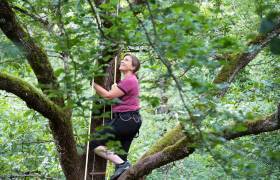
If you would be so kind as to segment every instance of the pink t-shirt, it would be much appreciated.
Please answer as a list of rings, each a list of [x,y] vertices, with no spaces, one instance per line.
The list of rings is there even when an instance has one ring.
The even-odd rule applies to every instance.
[[[139,100],[139,89],[140,89],[137,77],[133,74],[126,77],[117,84],[118,88],[122,90],[125,94],[119,98],[121,102],[112,106],[112,111],[115,112],[119,112],[134,111],[140,109]]]

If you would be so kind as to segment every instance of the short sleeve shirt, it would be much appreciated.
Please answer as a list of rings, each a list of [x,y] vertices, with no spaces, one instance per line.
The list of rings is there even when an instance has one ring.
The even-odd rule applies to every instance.
[[[118,88],[124,92],[124,95],[120,97],[119,98],[121,102],[112,106],[112,111],[115,112],[123,112],[139,110],[140,109],[139,100],[139,91],[140,89],[137,77],[133,74],[126,77],[117,84]]]

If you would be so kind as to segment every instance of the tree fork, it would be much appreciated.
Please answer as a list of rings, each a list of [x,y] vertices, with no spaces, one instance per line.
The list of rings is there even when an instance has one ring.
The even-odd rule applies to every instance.
[[[59,153],[59,158],[62,169],[67,179],[71,179],[78,180],[80,177],[80,163],[77,152],[76,148],[76,144],[73,133],[71,121],[71,116],[68,112],[63,110],[62,108],[55,104],[36,88],[19,78],[4,73],[0,73],[0,89],[14,94],[26,102],[27,106],[32,109],[33,109],[41,114],[45,117],[49,119],[49,123],[58,153]]]

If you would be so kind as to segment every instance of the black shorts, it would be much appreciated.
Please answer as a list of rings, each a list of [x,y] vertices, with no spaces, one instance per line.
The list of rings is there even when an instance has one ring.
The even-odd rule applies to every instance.
[[[138,110],[137,111],[119,112],[117,112],[113,113],[113,119],[109,121],[106,121],[104,127],[101,128],[101,130],[97,131],[94,136],[92,141],[90,142],[90,146],[94,149],[99,146],[101,145],[105,146],[109,142],[120,142],[121,148],[126,153],[115,153],[118,154],[125,162],[127,159],[127,154],[129,150],[131,143],[133,139],[139,132],[142,122],[141,116]]]

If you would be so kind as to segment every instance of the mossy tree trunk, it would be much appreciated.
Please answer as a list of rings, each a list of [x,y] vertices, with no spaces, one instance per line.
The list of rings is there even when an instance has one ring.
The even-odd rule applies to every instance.
[[[84,158],[79,157],[76,148],[76,143],[74,138],[71,120],[71,109],[64,108],[64,100],[62,96],[48,97],[49,93],[61,90],[47,56],[43,49],[39,47],[29,35],[20,25],[17,21],[15,15],[10,6],[7,0],[0,0],[0,27],[3,32],[24,54],[36,76],[41,90],[36,88],[19,78],[4,73],[0,73],[0,89],[14,94],[26,102],[28,107],[40,113],[49,120],[49,124],[51,128],[56,147],[59,154],[59,158],[62,169],[67,179],[83,179],[83,170]],[[196,149],[190,148],[192,143],[196,141],[197,137],[192,137],[185,133],[181,125],[179,125],[167,133],[139,160],[139,162],[119,178],[122,179],[132,179],[139,178],[149,173],[154,169],[166,164],[188,156]],[[241,53],[237,56],[228,59],[229,65],[224,67],[214,82],[216,83],[231,82],[241,69],[243,69],[249,62],[253,60],[263,47],[265,47],[271,39],[280,33],[279,26],[271,32],[265,35],[257,41],[249,45],[259,46],[256,51],[249,53]],[[241,132],[224,132],[223,137],[229,140],[247,135],[271,131],[279,129],[279,106],[278,112],[269,117],[246,124],[248,130]],[[104,69],[109,75],[106,77],[100,77],[94,80],[98,83],[109,89],[112,83],[112,74],[114,67],[113,58],[117,53],[119,47],[109,47],[105,49],[115,49],[112,51],[105,51],[101,54],[111,56],[109,69]],[[97,171],[105,171],[104,166],[104,161],[100,158],[95,166]],[[103,123],[101,119],[94,119],[92,130]],[[101,5],[104,1],[95,0],[96,5]],[[101,65],[109,62],[100,60]],[[138,4],[146,1],[133,1]],[[108,29],[110,22],[105,22]],[[99,179],[105,179],[102,175]]]
[[[80,163],[78,154],[76,148],[76,143],[74,138],[71,120],[71,110],[64,108],[64,101],[62,96],[50,97],[46,97],[53,92],[60,91],[59,85],[53,71],[52,67],[44,50],[37,45],[27,32],[25,32],[16,19],[15,14],[6,0],[0,0],[0,27],[2,31],[24,54],[37,78],[40,87],[43,92],[43,94],[28,83],[18,78],[2,73],[0,75],[0,89],[13,93],[18,96],[26,102],[29,108],[36,110],[44,116],[49,119],[49,123],[58,153],[59,153],[59,158],[62,169],[67,179],[80,179]]]

